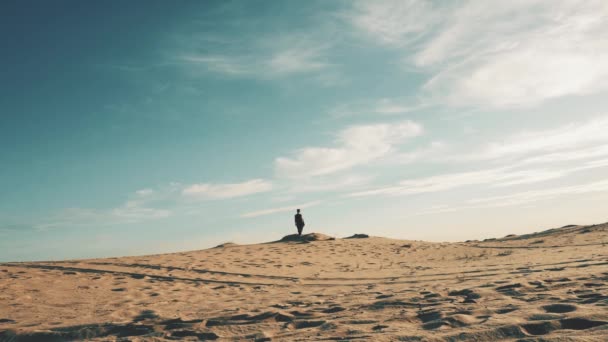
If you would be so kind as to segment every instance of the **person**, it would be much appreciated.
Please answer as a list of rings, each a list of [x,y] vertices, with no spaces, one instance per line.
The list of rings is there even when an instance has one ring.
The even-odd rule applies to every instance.
[[[297,212],[295,216],[295,224],[297,228],[298,232],[299,237],[300,236],[302,235],[302,231],[305,225],[304,221],[301,214],[300,213],[300,209],[297,209]]]

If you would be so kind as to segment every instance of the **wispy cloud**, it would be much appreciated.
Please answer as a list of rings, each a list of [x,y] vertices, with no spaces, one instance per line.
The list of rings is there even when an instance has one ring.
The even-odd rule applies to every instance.
[[[244,75],[252,73],[256,70],[260,70],[260,66],[258,62],[249,58],[220,55],[204,54],[190,54],[177,57],[179,61],[186,63],[192,66],[200,66],[205,68],[210,71],[220,73],[232,75]]]
[[[353,25],[366,35],[395,48],[402,48],[406,64],[425,69],[432,76],[423,89],[444,105],[501,108],[536,105],[550,99],[571,95],[582,95],[608,90],[608,23],[605,19],[608,14],[608,6],[605,1],[567,1],[553,0],[494,2],[480,0],[468,1],[457,4],[440,4],[423,0],[417,1],[380,1],[356,3],[352,12],[347,16]]]
[[[608,13],[608,7],[603,1],[592,1],[581,3],[569,1],[547,1],[529,2],[506,2],[495,4],[484,1],[467,2],[448,19],[447,24],[415,57],[414,62],[420,66],[441,66],[441,71],[426,84],[426,89],[443,94],[449,103],[459,105],[479,105],[493,107],[506,107],[535,105],[549,99],[570,95],[582,95],[608,89],[608,61],[608,43],[607,39],[608,25],[605,18]]]
[[[282,212],[291,211],[295,211],[296,209],[300,209],[307,208],[318,205],[322,203],[322,201],[311,201],[313,202],[308,202],[297,205],[286,206],[274,208],[255,211],[251,212],[244,213],[240,216],[243,218],[250,218],[262,216],[269,215]]]
[[[471,199],[467,201],[462,205],[438,205],[423,211],[417,213],[414,215],[424,215],[458,211],[470,209],[474,209],[500,207],[515,206],[556,199],[561,197],[608,191],[608,179],[599,181],[575,185],[549,188],[538,190],[519,192],[506,195],[477,198]]]
[[[498,168],[486,170],[456,173],[446,174],[415,179],[404,180],[393,186],[384,187],[352,193],[348,196],[357,197],[379,195],[395,196],[444,191],[466,186],[474,185],[487,184],[496,187],[540,182],[561,177],[568,173],[567,171],[542,169],[536,170],[515,171],[510,168]]]
[[[411,164],[416,162],[425,161],[432,161],[436,162],[445,161],[445,153],[449,150],[449,146],[445,142],[439,141],[432,141],[428,146],[405,152],[400,152],[391,157],[390,163],[399,165],[400,164]]]
[[[168,218],[172,215],[172,211],[169,209],[154,208],[145,206],[144,203],[134,200],[130,200],[118,207],[109,209],[77,208],[67,208],[46,219],[41,222],[34,225],[35,229],[44,230],[54,228],[63,228],[75,226],[84,227],[98,225],[109,226],[113,225],[135,223],[144,221]]]
[[[529,165],[554,164],[562,162],[582,161],[587,159],[600,158],[608,155],[608,137],[605,133],[608,129],[608,116],[605,115],[582,121],[575,121],[551,128],[532,130],[527,130],[511,134],[503,138],[487,142],[480,147],[466,153],[454,153],[450,155],[444,154],[440,156],[443,161],[450,162],[475,162],[484,161],[521,166]],[[445,146],[442,142],[438,147]]]
[[[498,206],[517,205],[522,204],[555,198],[560,196],[569,195],[582,194],[594,192],[601,192],[608,191],[608,180],[604,180],[600,181],[578,185],[566,186],[554,188],[539,190],[521,192],[507,195],[474,199],[467,201],[473,205],[494,206]]]
[[[302,35],[277,35],[276,37],[253,40],[243,40],[236,38],[230,43],[231,49],[219,47],[213,52],[197,52],[198,47],[191,47],[184,49],[175,57],[178,62],[196,71],[205,71],[237,77],[246,77],[268,79],[291,75],[316,73],[332,65],[327,61],[326,52],[331,46],[326,42]]]
[[[608,6],[602,1],[575,2],[566,1],[505,2],[498,4],[492,4],[486,1],[468,2],[452,15],[445,28],[415,57],[415,63],[421,66],[442,65],[442,71],[427,83],[426,89],[443,94],[449,103],[460,105],[480,105],[498,108],[505,107],[535,105],[549,99],[569,95],[582,95],[607,89],[608,63],[608,43],[606,39]]]
[[[537,169],[518,169],[528,164],[524,162],[505,167],[476,171],[444,174],[435,176],[403,180],[396,185],[376,188],[352,193],[347,196],[352,197],[372,196],[376,195],[395,196],[444,191],[466,186],[479,185],[490,185],[490,187],[508,187],[516,185],[537,183],[560,178],[585,170],[608,167],[608,159],[592,160],[579,165],[567,167],[563,167],[556,169],[547,168]]]
[[[294,183],[289,189],[290,193],[326,192],[335,191],[352,190],[352,189],[364,186],[369,183],[372,177],[368,176],[354,175],[341,175],[338,177],[334,176],[328,177],[318,177],[302,179]]]
[[[218,184],[202,183],[194,184],[187,186],[182,190],[182,194],[189,197],[217,199],[223,199],[247,196],[253,194],[271,191],[273,187],[272,183],[269,181],[261,179],[255,179],[239,183]]]
[[[537,153],[548,153],[570,151],[577,150],[583,148],[597,148],[599,145],[608,144],[608,117],[604,116],[589,121],[583,122],[572,123],[552,129],[527,132],[514,135],[499,143],[491,143],[483,150],[479,156],[481,158],[500,158],[512,156],[523,156]],[[568,154],[553,154],[552,159],[556,160],[560,157],[567,158],[573,158]]]
[[[353,2],[353,9],[349,12],[344,14],[352,23],[356,27],[363,31],[372,38],[384,44],[402,47],[417,41],[431,30],[436,25],[441,22],[443,8],[434,5],[432,1],[404,0],[383,0],[379,1],[357,1]]]
[[[524,164],[536,164],[551,163],[573,161],[595,158],[608,156],[608,145],[601,145],[587,148],[583,148],[561,152],[550,153],[542,154],[524,159],[521,163]]]
[[[139,196],[144,197],[152,195],[154,192],[154,190],[149,188],[145,188],[147,189],[143,189],[136,191],[136,194]]]
[[[307,147],[296,151],[293,157],[280,157],[275,160],[275,171],[278,176],[288,178],[303,178],[324,175],[351,168],[355,166],[369,163],[395,151],[395,147],[409,138],[421,135],[423,131],[422,126],[412,121],[404,121],[393,124],[377,124],[352,126],[345,129],[338,134],[335,140],[336,147]]]
[[[315,71],[323,69],[330,65],[324,61],[323,53],[326,48],[324,45],[304,45],[302,46],[294,46],[275,52],[268,62],[268,69],[275,74],[286,74],[303,73]]]
[[[426,102],[421,99],[415,98],[405,99],[385,98],[381,98],[374,101],[354,101],[346,104],[342,104],[332,107],[328,112],[331,117],[336,118],[342,118],[354,116],[365,115],[369,116],[374,115],[399,115],[418,111],[429,107],[434,104],[430,102]]]
[[[202,201],[227,200],[234,198],[238,198],[273,190],[273,184],[269,181],[261,179],[253,179],[238,183],[201,183],[185,185],[180,183],[171,183],[164,186],[138,190],[128,196],[127,200],[117,207],[104,209],[96,208],[67,208],[31,225],[37,229],[44,229],[77,226],[93,226],[100,225],[107,226],[121,224],[129,224],[153,220],[163,219],[186,212],[192,205]]]

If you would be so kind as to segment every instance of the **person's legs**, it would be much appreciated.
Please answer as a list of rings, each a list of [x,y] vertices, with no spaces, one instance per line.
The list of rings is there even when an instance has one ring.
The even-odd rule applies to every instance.
[[[297,227],[298,231],[298,235],[301,236],[303,228],[304,227]]]

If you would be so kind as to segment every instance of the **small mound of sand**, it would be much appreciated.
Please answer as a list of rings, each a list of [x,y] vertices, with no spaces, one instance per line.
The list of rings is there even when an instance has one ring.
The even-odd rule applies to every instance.
[[[348,239],[354,239],[369,238],[369,235],[365,234],[355,234],[349,237],[346,238]]]
[[[224,248],[238,246],[238,244],[230,242],[227,242],[216,246],[215,248]]]
[[[288,235],[284,237],[279,241],[281,242],[303,242],[322,241],[335,240],[335,238],[323,234],[317,233],[310,233],[308,234],[302,235],[294,234]]]

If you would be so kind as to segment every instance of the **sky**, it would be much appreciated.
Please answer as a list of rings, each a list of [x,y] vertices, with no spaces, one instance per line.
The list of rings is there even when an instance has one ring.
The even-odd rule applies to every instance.
[[[602,0],[450,1],[126,1],[7,1],[0,4],[0,261],[51,260],[160,253],[208,248],[223,242],[250,243],[270,241],[295,232],[293,213],[300,207],[306,222],[305,230],[341,237],[358,233],[412,240],[459,241],[528,233],[570,224],[608,222],[608,2]]]

